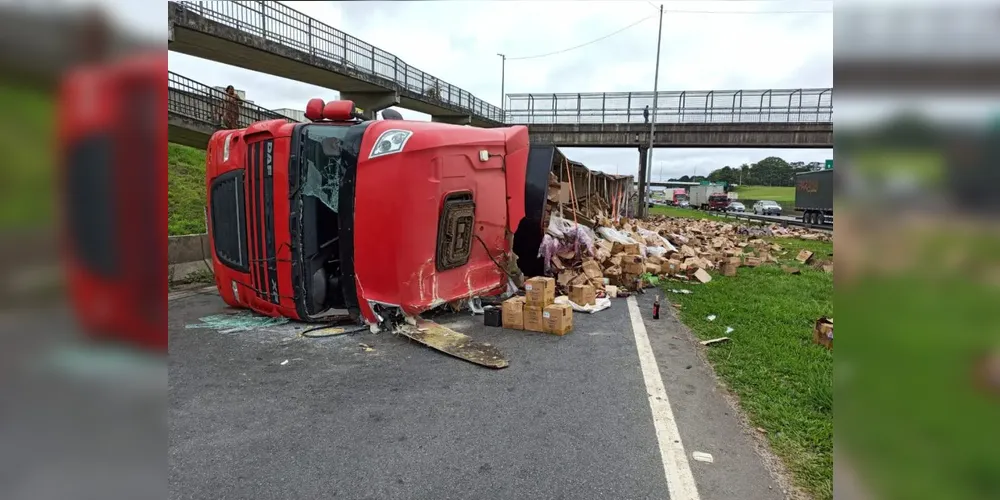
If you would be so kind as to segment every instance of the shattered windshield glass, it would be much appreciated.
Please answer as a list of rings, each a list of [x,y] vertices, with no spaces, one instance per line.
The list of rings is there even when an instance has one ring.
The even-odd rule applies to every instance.
[[[334,212],[338,212],[339,194],[341,183],[349,164],[353,161],[342,146],[342,141],[351,127],[313,124],[306,126],[304,132],[303,153],[306,164],[306,177],[302,189],[302,194],[306,196],[313,196]]]

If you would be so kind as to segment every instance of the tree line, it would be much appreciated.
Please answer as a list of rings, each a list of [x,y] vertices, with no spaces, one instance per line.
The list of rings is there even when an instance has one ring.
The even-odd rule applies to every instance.
[[[802,172],[806,172],[811,169],[806,165],[794,167],[781,158],[771,156],[752,164],[744,164],[738,167],[727,166],[714,170],[706,176],[684,176],[669,179],[669,181],[686,182],[700,182],[706,180],[712,182],[725,182],[730,185],[794,186],[795,174]]]

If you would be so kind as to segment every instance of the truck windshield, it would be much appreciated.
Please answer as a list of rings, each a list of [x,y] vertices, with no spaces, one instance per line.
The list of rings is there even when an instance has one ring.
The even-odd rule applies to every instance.
[[[311,124],[303,127],[301,138],[302,153],[305,172],[305,181],[302,188],[303,195],[315,198],[333,212],[338,212],[340,186],[346,170],[352,162],[356,165],[357,157],[353,156],[342,147],[342,143],[351,126],[316,124]]]

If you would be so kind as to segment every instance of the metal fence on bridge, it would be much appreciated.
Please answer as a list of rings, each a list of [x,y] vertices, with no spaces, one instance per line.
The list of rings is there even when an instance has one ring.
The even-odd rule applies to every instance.
[[[168,72],[168,112],[189,118],[205,122],[215,126],[220,124],[219,116],[222,112],[225,101],[225,93],[214,88],[172,72]],[[255,122],[273,119],[285,119],[291,122],[296,120],[270,110],[248,103],[241,101],[239,107],[239,128],[244,128]]]
[[[203,1],[183,1],[179,4],[206,18],[307,53],[314,57],[323,58],[362,73],[392,81],[401,87],[424,96],[428,102],[438,101],[459,107],[481,117],[499,122],[503,122],[503,114],[500,108],[481,100],[468,92],[408,65],[395,56],[275,1],[241,2]]]
[[[657,93],[656,123],[777,123],[800,122],[815,123],[832,122],[832,109],[833,93],[831,88],[813,89],[701,91],[674,91]],[[645,123],[644,108],[649,105],[650,119],[653,119],[653,92],[621,92],[615,93],[508,94],[507,124],[562,124]]]

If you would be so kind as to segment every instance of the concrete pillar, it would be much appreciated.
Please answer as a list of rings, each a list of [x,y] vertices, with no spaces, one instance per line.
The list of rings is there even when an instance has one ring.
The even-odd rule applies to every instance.
[[[459,125],[471,125],[472,117],[471,115],[431,115],[431,122],[445,123]]]
[[[398,105],[400,101],[398,93],[394,91],[349,91],[347,92],[340,92],[340,99],[353,101],[357,107],[362,109],[362,113],[367,119],[372,120],[376,119],[376,112]]]
[[[640,217],[645,217],[647,213],[647,208],[646,195],[648,188],[646,184],[646,173],[648,166],[649,146],[641,146],[638,148],[639,152],[638,192],[638,204],[636,214]]]

